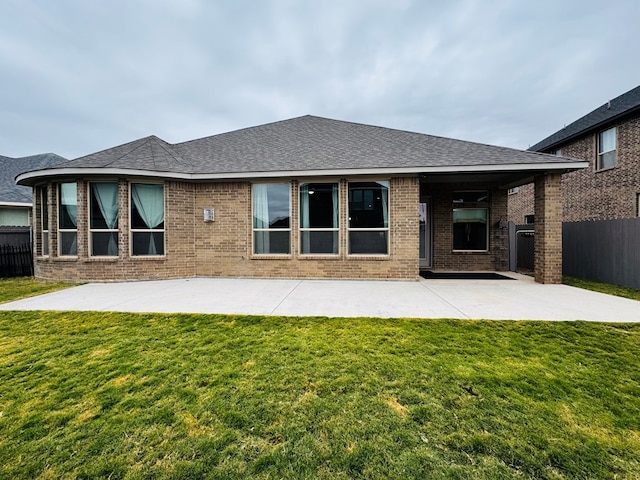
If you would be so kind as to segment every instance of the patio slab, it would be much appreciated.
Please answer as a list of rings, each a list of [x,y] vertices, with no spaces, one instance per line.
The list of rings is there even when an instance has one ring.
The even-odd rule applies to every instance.
[[[530,277],[510,273],[511,280],[437,280],[401,281],[199,278],[113,283],[92,283],[21,300],[0,304],[0,310],[81,310],[130,312],[201,313],[308,316],[355,317],[360,316],[394,318],[404,317],[425,318],[540,320],[579,320],[609,322],[640,322],[640,302],[562,285],[543,285],[535,283]]]

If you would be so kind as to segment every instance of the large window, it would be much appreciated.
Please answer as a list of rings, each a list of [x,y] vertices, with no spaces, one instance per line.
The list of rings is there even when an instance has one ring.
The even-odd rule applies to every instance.
[[[488,195],[486,191],[467,191],[463,192],[454,192],[453,207],[453,251],[488,251],[488,232],[489,210]]]
[[[338,183],[301,183],[300,188],[300,254],[337,254],[339,242],[339,216]]]
[[[603,131],[598,134],[598,152],[596,169],[601,170],[615,167],[616,163],[616,127]]]
[[[365,254],[384,255],[388,254],[389,218],[389,201],[388,197],[389,181],[380,181],[378,182],[350,182],[348,186],[348,202],[349,216],[348,220],[349,254]]]
[[[59,187],[58,229],[59,231],[59,256],[77,256],[77,183],[61,183]]]
[[[132,183],[131,188],[131,241],[131,251],[133,256],[145,256],[164,255],[164,229],[165,225],[164,210],[164,187],[160,184],[150,184]]]
[[[253,220],[254,254],[290,254],[290,245],[291,229],[290,225],[291,207],[290,183],[279,183],[277,184],[254,184],[252,189],[253,199]]]
[[[44,257],[49,255],[49,224],[48,201],[48,190],[46,186],[45,186],[40,189],[40,200],[41,198],[40,207],[41,231],[41,253]]]
[[[90,184],[89,196],[90,198],[89,209],[90,223],[90,251],[92,256],[118,256],[118,184],[115,182],[96,182]]]

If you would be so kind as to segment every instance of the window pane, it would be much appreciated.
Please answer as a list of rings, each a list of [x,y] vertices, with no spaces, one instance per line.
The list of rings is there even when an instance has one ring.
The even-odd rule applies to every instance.
[[[157,184],[131,184],[131,229],[164,229],[164,189],[163,185]]]
[[[349,228],[388,228],[388,196],[389,182],[383,181],[381,182],[355,182],[349,183]]]
[[[77,255],[77,232],[59,232],[60,244],[60,256],[73,256]]]
[[[453,250],[474,250],[487,251],[487,237],[488,209],[453,209]]]
[[[388,231],[351,231],[349,234],[349,254],[388,254]]]
[[[599,153],[608,152],[616,149],[616,128],[612,128],[600,133],[599,138]]]
[[[290,228],[290,184],[255,184],[253,187],[253,223],[254,228]]]
[[[91,234],[92,244],[91,243],[92,249],[91,256],[118,256],[118,232],[94,232]]]
[[[300,224],[301,228],[338,228],[338,184],[302,183],[300,189]]]
[[[254,252],[257,254],[290,254],[290,231],[254,231]]]
[[[64,229],[75,229],[77,224],[77,185],[74,183],[64,183],[60,185],[59,216],[59,228]]]
[[[606,153],[600,155],[599,158],[599,169],[603,169],[615,167],[616,159],[616,154],[615,150],[610,152]]]
[[[301,241],[301,254],[338,254],[338,231],[300,231]]]
[[[42,255],[49,255],[49,247],[48,242],[49,236],[48,232],[43,232],[42,237]]]
[[[118,229],[118,187],[117,183],[92,183],[90,186],[90,228],[95,229]]]
[[[41,196],[42,200],[41,212],[42,226],[42,230],[48,230],[48,207],[47,188],[43,187]]]
[[[136,256],[151,255],[164,255],[164,232],[132,232],[132,254]]]

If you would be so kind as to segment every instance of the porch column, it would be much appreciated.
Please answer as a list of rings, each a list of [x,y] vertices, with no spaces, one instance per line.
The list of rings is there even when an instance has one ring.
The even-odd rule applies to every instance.
[[[561,173],[549,173],[535,178],[535,207],[534,228],[535,232],[534,249],[534,272],[536,282],[552,284],[562,284],[562,204]]]

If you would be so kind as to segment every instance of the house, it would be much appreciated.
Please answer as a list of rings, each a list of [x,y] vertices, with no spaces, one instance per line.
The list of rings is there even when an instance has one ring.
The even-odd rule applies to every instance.
[[[562,178],[563,202],[563,219],[567,222],[590,220],[607,220],[636,217],[640,216],[640,85],[601,106],[534,145],[528,150],[582,159],[589,161],[589,167],[565,174]],[[534,201],[533,184],[511,189],[509,197],[509,218],[517,223],[532,223],[534,219]]]
[[[26,228],[30,226],[31,222],[32,194],[31,188],[27,186],[16,185],[15,178],[19,174],[29,170],[46,168],[67,160],[53,153],[48,153],[25,157],[15,158],[0,156],[0,232],[16,228]]]
[[[584,161],[312,116],[305,116],[171,145],[154,135],[54,166],[19,175],[17,183],[34,187],[35,221],[35,271],[36,277],[72,281],[100,281],[202,276],[417,279],[420,269],[508,271],[507,189],[535,180],[540,214],[536,279],[547,284],[561,281],[560,174],[585,167]]]

